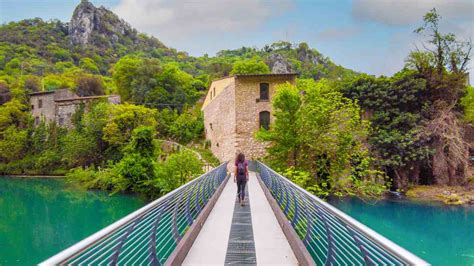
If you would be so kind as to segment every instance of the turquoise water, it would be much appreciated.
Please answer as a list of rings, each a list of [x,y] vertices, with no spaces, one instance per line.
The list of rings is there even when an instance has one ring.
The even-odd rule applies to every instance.
[[[0,265],[34,265],[81,240],[144,205],[144,201],[135,196],[127,195],[118,195],[110,197],[105,192],[79,190],[68,187],[63,180],[45,179],[29,179],[0,177]]]
[[[474,265],[474,206],[467,207],[457,206],[447,206],[435,204],[423,204],[399,200],[386,200],[375,203],[366,203],[356,198],[348,198],[344,199],[332,199],[328,201],[341,210],[408,250],[434,265]]]

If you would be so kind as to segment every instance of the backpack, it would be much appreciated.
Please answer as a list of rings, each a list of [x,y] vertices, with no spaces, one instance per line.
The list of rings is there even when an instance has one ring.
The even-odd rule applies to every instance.
[[[239,162],[237,165],[237,174],[239,178],[245,178],[245,164],[243,162]]]

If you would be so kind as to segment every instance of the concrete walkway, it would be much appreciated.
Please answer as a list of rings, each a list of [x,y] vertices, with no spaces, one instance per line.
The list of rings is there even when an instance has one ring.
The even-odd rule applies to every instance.
[[[251,172],[248,187],[251,210],[251,216],[256,255],[258,265],[298,265],[297,261],[278,223],[258,181],[254,172]],[[182,265],[224,265],[227,251],[237,189],[232,177],[231,177],[207,219],[185,260]]]

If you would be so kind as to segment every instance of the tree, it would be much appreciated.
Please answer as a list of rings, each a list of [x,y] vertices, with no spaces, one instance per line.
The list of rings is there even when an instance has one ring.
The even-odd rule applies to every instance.
[[[0,161],[4,161],[9,162],[17,160],[23,157],[24,152],[26,147],[27,139],[28,135],[26,130],[19,129],[13,125],[0,133]]]
[[[151,180],[155,178],[155,162],[156,158],[154,156],[155,149],[154,138],[154,128],[141,126],[133,130],[132,137],[129,144],[124,148],[125,155],[120,162],[115,165],[116,173],[121,177],[127,179],[135,187],[134,190],[139,192],[140,181],[147,180]]]
[[[360,119],[360,109],[356,103],[346,98],[332,87],[330,82],[323,80],[316,82],[312,80],[298,80],[297,85],[286,84],[279,87],[272,102],[275,118],[275,123],[271,125],[269,132],[264,130],[258,133],[260,140],[269,141],[269,158],[272,165],[276,168],[286,168],[297,176],[315,192],[321,195],[325,195],[329,192],[338,193],[353,193],[358,190],[361,194],[381,193],[384,182],[383,175],[373,169],[373,162],[363,142],[367,135],[368,124]],[[311,180],[307,180],[307,172],[311,176]]]
[[[425,46],[426,53],[432,56],[431,61],[438,74],[442,74],[447,69],[455,73],[465,73],[468,64],[470,60],[470,53],[472,49],[472,41],[459,41],[453,33],[444,34],[440,32],[439,25],[442,18],[434,7],[430,12],[426,13],[423,18],[424,24],[415,30],[415,33],[422,34],[426,34],[429,38],[428,43],[435,49],[431,49]],[[423,67],[417,59],[411,58],[415,61],[411,61],[416,67]]]
[[[463,107],[464,111],[464,118],[466,122],[470,123],[474,123],[474,87],[470,86],[467,88],[467,92],[465,96],[461,99],[461,103]]]
[[[85,96],[90,96],[103,95],[105,94],[104,87],[104,82],[101,76],[97,75],[81,75],[76,78],[76,86],[75,90],[78,95],[82,97]]]
[[[0,105],[2,105],[7,102],[11,99],[11,95],[10,91],[6,82],[0,80]]]
[[[117,86],[118,92],[123,100],[126,101],[132,99],[133,91],[132,91],[134,87],[132,86],[137,84],[132,84],[137,77],[139,68],[142,64],[142,60],[139,58],[131,56],[125,56],[120,59],[113,67],[112,72],[112,76],[113,80]]]
[[[270,70],[268,66],[261,60],[255,57],[254,58],[246,60],[241,60],[234,63],[231,73],[232,75],[239,74],[265,74],[270,73]]]
[[[61,139],[62,147],[62,157],[69,167],[88,166],[94,163],[94,159],[97,153],[101,151],[97,149],[96,143],[93,137],[83,133],[76,130],[72,130]]]
[[[414,32],[428,35],[428,46],[424,45],[425,51],[416,51],[411,53],[407,61],[407,66],[417,70],[422,78],[426,80],[426,85],[429,92],[430,107],[425,113],[428,119],[425,128],[425,132],[430,132],[434,153],[431,160],[432,170],[436,183],[454,185],[461,183],[465,177],[468,164],[468,146],[462,138],[460,125],[457,118],[459,114],[458,104],[461,96],[466,93],[467,65],[470,60],[472,45],[471,41],[460,41],[453,33],[442,34],[439,29],[439,24],[442,17],[433,9],[423,17],[424,25]]]
[[[169,93],[158,86],[158,80],[159,76],[162,72],[161,66],[159,61],[155,59],[147,59],[129,56],[127,56],[120,59],[114,67],[112,77],[123,100],[127,101],[128,100],[138,104],[146,104],[152,107],[156,107],[154,102],[155,98],[149,96],[157,93],[157,91],[162,91],[158,98],[164,97],[165,101],[169,99]]]
[[[196,153],[188,149],[184,149],[176,153],[171,154],[164,163],[160,164],[158,168],[158,178],[155,182],[155,186],[160,187],[162,193],[166,193],[184,184],[190,180],[203,172],[203,165],[197,156]]]
[[[164,65],[161,73],[156,78],[156,86],[145,98],[145,102],[161,109],[168,107],[182,110],[185,104],[194,104],[201,94],[198,91],[199,86],[195,87],[194,81],[195,81],[191,75],[181,70],[180,69],[177,64],[169,63]]]
[[[155,128],[157,124],[156,119],[157,112],[156,110],[137,105],[127,104],[122,104],[118,105],[111,105],[109,109],[110,113],[109,119],[103,130],[103,139],[111,145],[114,145],[120,147],[126,144],[132,134],[133,130],[141,126],[145,126]]]
[[[298,169],[298,163],[300,147],[301,145],[299,137],[300,136],[299,127],[301,121],[297,121],[300,115],[299,112],[302,103],[299,88],[290,84],[284,84],[279,86],[278,91],[274,97],[273,96],[272,104],[274,111],[275,122],[271,125],[271,133],[263,130],[257,135],[264,140],[270,140],[276,144],[269,147],[269,152],[278,164],[283,165],[292,166]]]
[[[431,152],[429,145],[429,135],[424,133],[423,124],[423,111],[427,103],[427,92],[425,80],[419,77],[416,71],[405,70],[396,74],[391,78],[382,77],[378,78],[366,75],[361,75],[343,86],[342,90],[347,97],[358,101],[361,107],[365,109],[365,116],[370,119],[372,125],[369,136],[369,142],[373,153],[377,158],[381,166],[393,180],[396,188],[404,189],[410,183],[418,183],[420,179],[420,170],[424,165]],[[425,183],[430,181],[427,175],[421,177]]]
[[[29,113],[27,111],[27,106],[19,100],[15,98],[7,102],[0,106],[0,133],[7,129],[9,127],[13,125],[19,128],[23,128],[27,125],[29,117]]]
[[[176,120],[169,126],[169,133],[172,138],[173,139],[185,144],[201,136],[203,132],[204,128],[203,118],[202,115],[196,115],[186,112],[178,116]]]
[[[81,59],[79,63],[79,67],[85,70],[90,73],[95,74],[99,74],[99,69],[97,65],[91,58],[86,57]]]

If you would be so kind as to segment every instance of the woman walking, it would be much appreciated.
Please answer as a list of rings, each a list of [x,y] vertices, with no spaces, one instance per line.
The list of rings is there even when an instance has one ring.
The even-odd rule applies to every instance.
[[[248,170],[248,164],[243,153],[239,153],[236,159],[235,164],[235,169],[234,180],[237,184],[237,194],[239,201],[240,205],[242,206],[244,205],[245,193],[245,188],[249,177]]]

